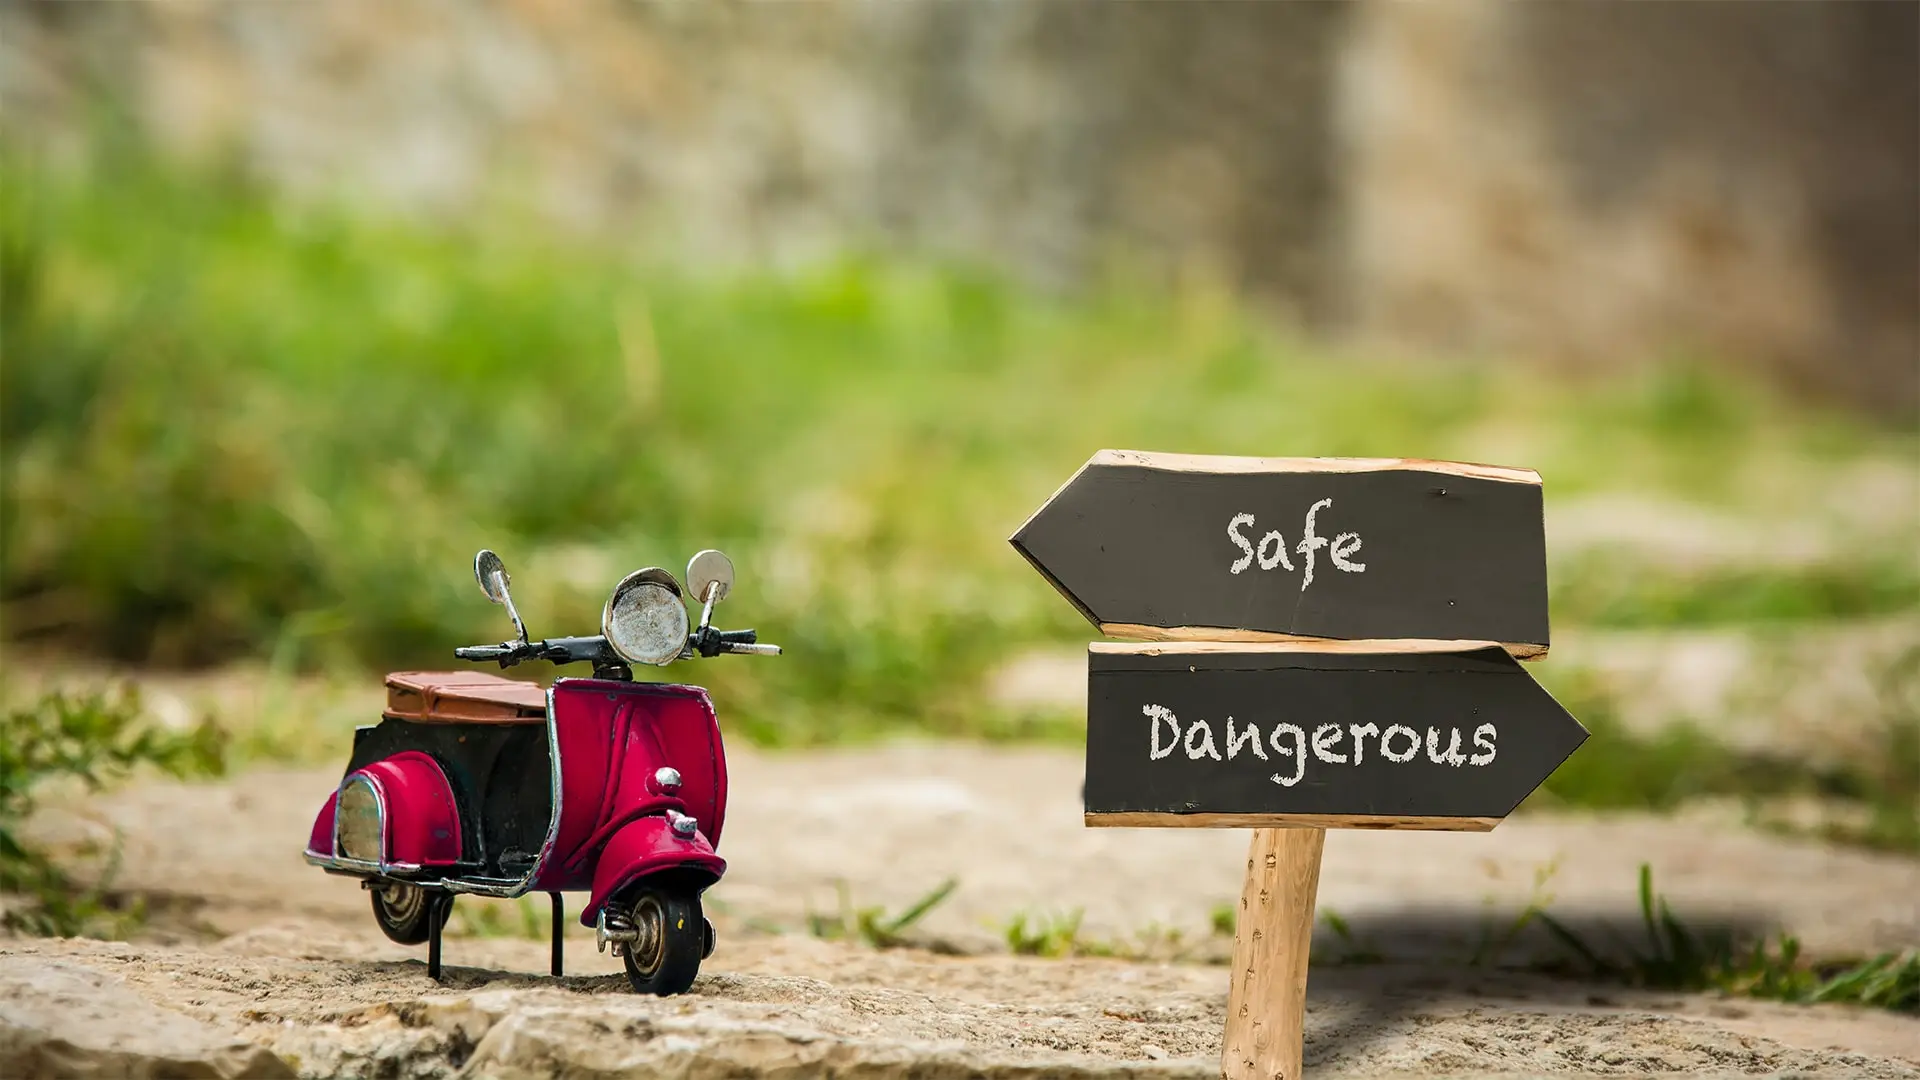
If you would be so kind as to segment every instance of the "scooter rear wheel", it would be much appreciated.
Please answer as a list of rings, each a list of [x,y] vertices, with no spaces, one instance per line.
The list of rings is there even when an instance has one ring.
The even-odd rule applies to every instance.
[[[625,970],[634,992],[668,996],[685,992],[693,983],[706,950],[707,928],[698,896],[688,892],[646,886],[636,894],[628,913],[637,938],[623,947]]]
[[[398,944],[417,945],[427,942],[430,935],[430,920],[438,907],[440,923],[444,927],[452,908],[451,902],[433,903],[439,897],[420,886],[402,882],[393,882],[370,890],[375,918],[384,934]]]

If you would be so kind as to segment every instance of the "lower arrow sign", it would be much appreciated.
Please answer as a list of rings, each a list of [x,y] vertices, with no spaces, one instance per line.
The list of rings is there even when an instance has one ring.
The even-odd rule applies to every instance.
[[[1094,643],[1090,646],[1086,802],[1087,825],[1262,827],[1287,826],[1491,830],[1587,738],[1586,731],[1498,645],[1463,650],[1453,642],[1429,651],[1370,651],[1366,643],[1329,642],[1263,645]]]

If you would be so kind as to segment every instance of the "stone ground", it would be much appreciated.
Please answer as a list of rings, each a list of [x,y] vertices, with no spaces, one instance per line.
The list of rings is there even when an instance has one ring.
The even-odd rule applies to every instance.
[[[568,978],[546,978],[546,942],[518,936],[521,914],[510,902],[460,899],[442,985],[425,979],[422,949],[395,947],[377,933],[357,885],[304,866],[297,854],[313,813],[337,779],[338,770],[255,770],[216,785],[151,784],[53,807],[34,823],[41,841],[59,846],[121,835],[121,886],[150,895],[154,923],[136,942],[20,939],[0,942],[0,1075],[188,1076],[945,1076],[1216,1075],[1226,998],[1225,939],[1209,929],[1211,912],[1236,897],[1247,834],[1214,830],[1086,830],[1079,821],[1079,755],[1061,750],[904,745],[859,751],[733,755],[733,806],[722,847],[733,869],[709,897],[721,944],[688,996],[637,998],[579,925],[570,926]],[[1881,1012],[1637,991],[1519,971],[1554,947],[1530,929],[1496,948],[1487,945],[1531,901],[1598,936],[1610,923],[1634,933],[1637,866],[1650,861],[1657,885],[1690,924],[1791,930],[1816,954],[1860,953],[1920,944],[1920,863],[1750,832],[1734,816],[1705,812],[1679,818],[1522,816],[1485,835],[1339,832],[1329,836],[1320,903],[1350,924],[1346,938],[1320,927],[1310,988],[1306,1059],[1311,1077],[1747,1075],[1920,1078],[1920,1019]],[[855,905],[899,910],[950,876],[960,886],[914,930],[915,947],[881,950],[808,936],[807,914],[837,910],[836,878]],[[1122,941],[1149,960],[1013,957],[1003,943],[1008,919],[1083,909],[1082,942]],[[1361,950],[1385,954],[1385,963],[1356,963]]]

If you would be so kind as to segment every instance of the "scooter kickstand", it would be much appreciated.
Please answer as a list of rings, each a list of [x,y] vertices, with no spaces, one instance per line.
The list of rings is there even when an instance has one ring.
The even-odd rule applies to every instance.
[[[551,901],[552,933],[551,971],[552,977],[559,978],[563,976],[563,959],[564,949],[563,926],[564,908],[561,894],[557,891],[549,893]]]
[[[450,907],[453,899],[452,894],[433,897],[429,920],[429,949],[427,966],[429,978],[437,982],[441,980],[441,968],[442,926],[445,908]]]

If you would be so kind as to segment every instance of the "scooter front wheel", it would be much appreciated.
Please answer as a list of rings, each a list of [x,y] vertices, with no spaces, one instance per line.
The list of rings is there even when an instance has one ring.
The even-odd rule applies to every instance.
[[[446,923],[452,907],[451,903],[434,904],[439,895],[420,886],[403,882],[390,882],[384,885],[370,889],[375,918],[384,934],[397,944],[416,945],[429,941],[431,920],[437,912],[442,927]]]
[[[697,895],[687,892],[646,886],[636,893],[628,913],[636,937],[623,948],[625,969],[634,992],[668,996],[685,992],[694,981],[706,950],[707,927]]]

